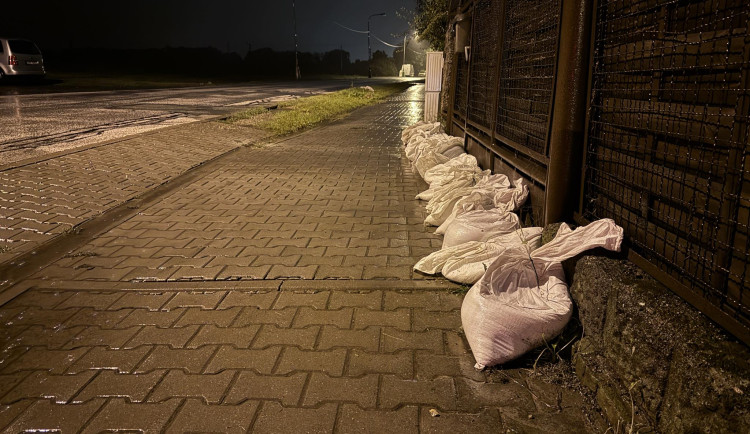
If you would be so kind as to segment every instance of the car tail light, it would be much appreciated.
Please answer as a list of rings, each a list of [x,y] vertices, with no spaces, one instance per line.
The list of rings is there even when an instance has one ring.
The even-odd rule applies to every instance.
[[[10,55],[8,61],[9,65],[13,66],[17,66],[18,65],[18,61],[16,55]]]

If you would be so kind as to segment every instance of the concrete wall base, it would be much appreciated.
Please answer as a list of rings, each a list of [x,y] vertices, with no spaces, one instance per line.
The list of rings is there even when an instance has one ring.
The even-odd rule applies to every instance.
[[[593,391],[606,417],[619,432],[711,433],[726,432],[750,432],[750,349],[729,336],[703,315],[629,261],[598,256],[583,256],[565,263],[571,284],[570,291],[577,308],[584,331],[582,339],[574,346],[573,361],[577,374],[585,385]]]

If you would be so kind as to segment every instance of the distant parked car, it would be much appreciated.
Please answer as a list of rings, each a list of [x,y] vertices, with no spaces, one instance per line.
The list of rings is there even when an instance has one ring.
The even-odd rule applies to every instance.
[[[28,40],[17,38],[0,38],[0,80],[6,77],[17,76],[44,77],[45,71],[42,54],[36,44]]]

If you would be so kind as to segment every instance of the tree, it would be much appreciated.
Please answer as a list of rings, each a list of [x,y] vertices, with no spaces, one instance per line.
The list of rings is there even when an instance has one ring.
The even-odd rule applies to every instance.
[[[420,39],[428,41],[432,50],[443,51],[445,43],[445,37],[449,22],[450,0],[417,0],[417,11],[414,20],[414,28],[418,31]]]

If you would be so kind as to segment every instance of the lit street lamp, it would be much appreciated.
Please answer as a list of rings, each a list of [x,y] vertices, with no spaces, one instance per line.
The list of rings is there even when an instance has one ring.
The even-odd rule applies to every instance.
[[[368,37],[368,77],[370,78],[372,77],[371,64],[371,56],[372,58],[370,39],[370,20],[372,17],[379,16],[383,16],[387,15],[383,12],[384,13],[373,14],[368,17],[367,33]]]
[[[402,66],[401,70],[404,77],[405,75],[404,66],[406,63],[406,47],[407,39],[410,35],[410,31],[406,31],[404,35],[403,57]],[[415,31],[414,30],[413,35],[415,37],[417,36],[417,32]]]

